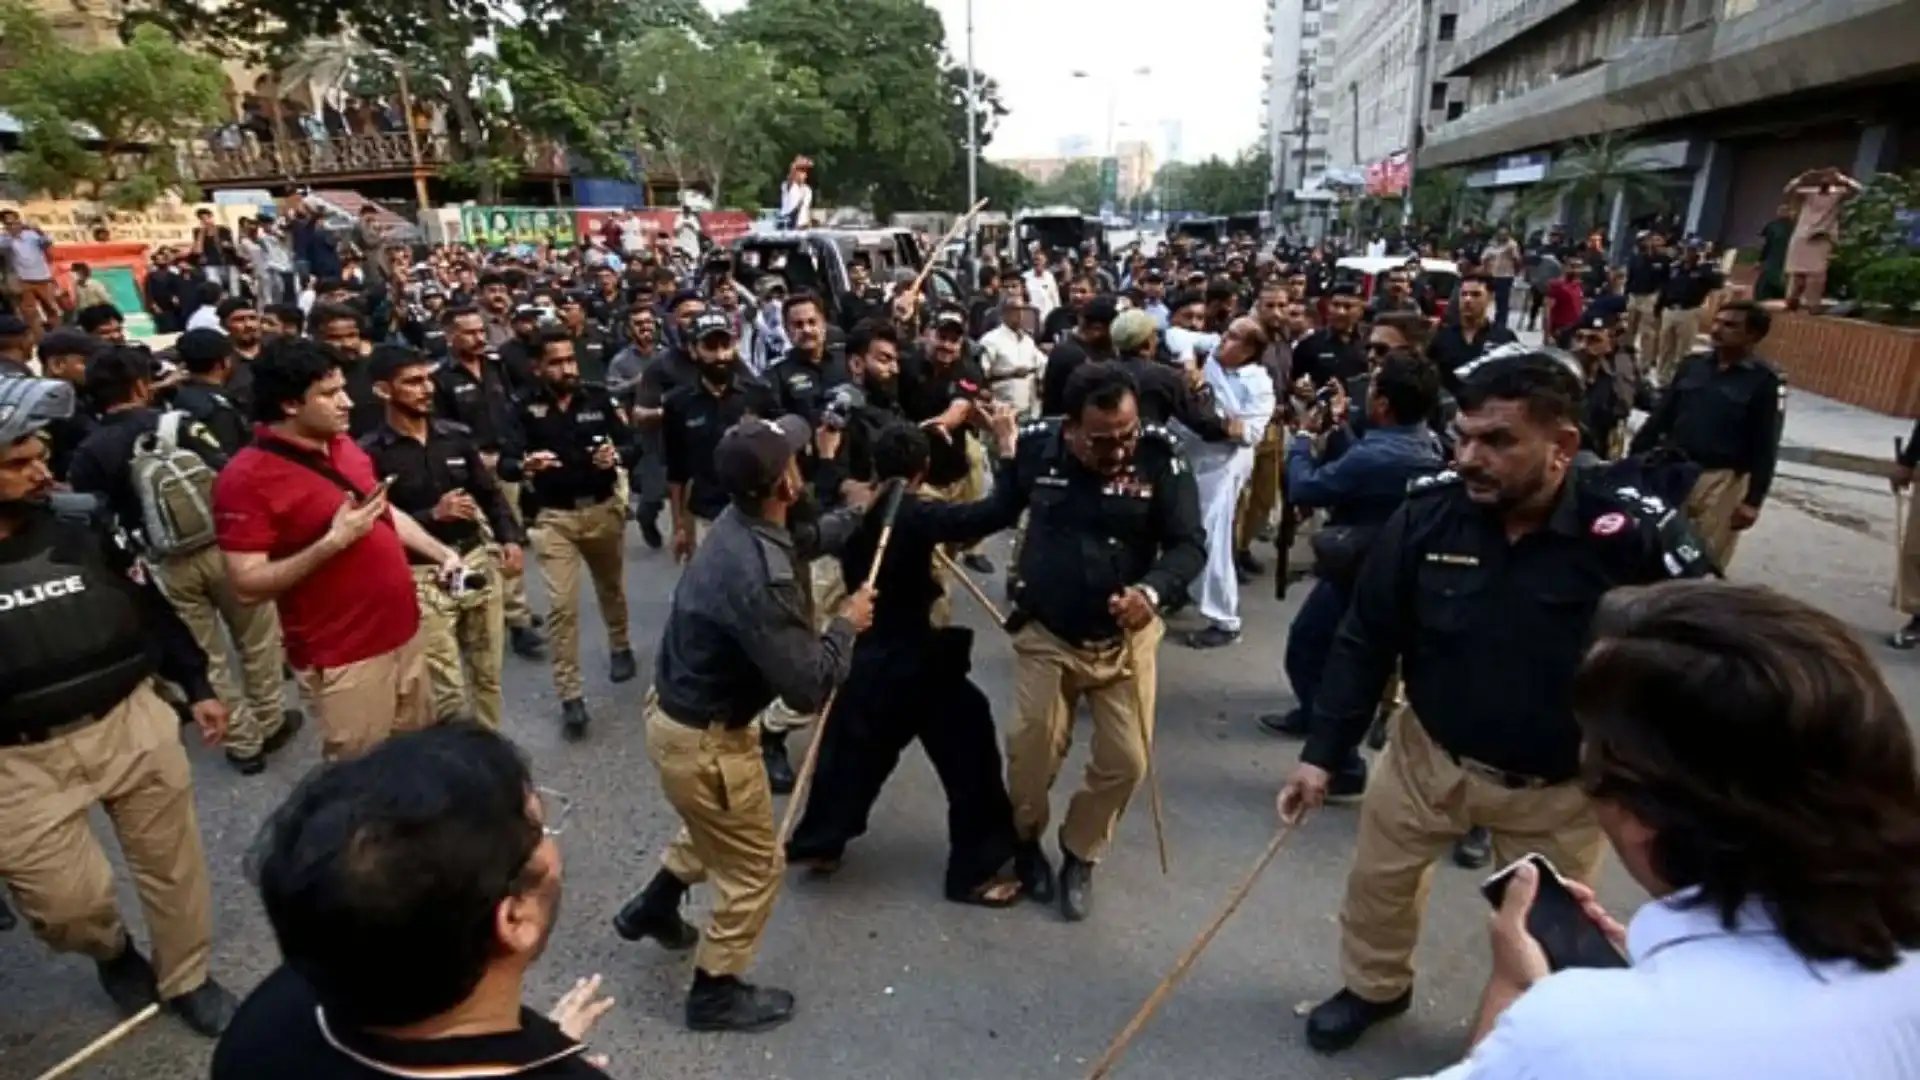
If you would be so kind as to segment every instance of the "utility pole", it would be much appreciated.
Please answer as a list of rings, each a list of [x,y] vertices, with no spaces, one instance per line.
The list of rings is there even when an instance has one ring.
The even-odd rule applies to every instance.
[[[972,0],[967,0],[965,19],[966,52],[967,176],[967,206],[972,207],[978,204],[978,134],[977,125],[978,101],[973,43],[974,39],[973,6]],[[966,252],[969,269],[976,270],[978,263],[977,238],[977,215],[970,214],[967,224]],[[976,273],[966,285],[970,288],[977,279]]]
[[[1414,223],[1414,183],[1417,167],[1417,156],[1423,141],[1424,117],[1430,81],[1434,0],[1420,0],[1417,31],[1417,45],[1412,76],[1411,106],[1406,147],[1407,161],[1407,180],[1402,202],[1402,230],[1410,234]]]
[[[1312,70],[1302,66],[1296,78],[1297,116],[1296,133],[1299,139],[1299,175],[1294,181],[1294,189],[1304,189],[1308,169],[1313,107],[1313,94],[1315,79]],[[1299,215],[1301,226],[1306,227],[1307,207],[1302,203]]]

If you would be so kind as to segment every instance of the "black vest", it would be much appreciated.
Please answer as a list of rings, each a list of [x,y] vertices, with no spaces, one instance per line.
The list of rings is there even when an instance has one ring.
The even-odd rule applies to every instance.
[[[8,546],[22,546],[28,554],[0,563],[0,728],[10,733],[43,729],[108,712],[156,672],[156,652],[150,648],[138,587],[117,570],[107,546],[112,543],[92,523],[36,510]]]

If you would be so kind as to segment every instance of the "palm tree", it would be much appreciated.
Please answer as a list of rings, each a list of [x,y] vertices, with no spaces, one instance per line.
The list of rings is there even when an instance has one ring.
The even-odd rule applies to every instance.
[[[1665,197],[1665,190],[1656,174],[1637,161],[1642,147],[1626,132],[1607,132],[1595,137],[1580,139],[1558,157],[1547,179],[1533,187],[1516,205],[1517,214],[1528,219],[1551,209],[1564,198],[1564,205],[1576,224],[1597,225],[1606,220],[1613,202],[1623,192],[1629,205],[1659,204]]]
[[[1444,234],[1449,234],[1463,222],[1483,214],[1490,200],[1482,190],[1468,186],[1466,170],[1462,169],[1422,170],[1416,174],[1413,186],[1414,214],[1420,223],[1437,228]]]

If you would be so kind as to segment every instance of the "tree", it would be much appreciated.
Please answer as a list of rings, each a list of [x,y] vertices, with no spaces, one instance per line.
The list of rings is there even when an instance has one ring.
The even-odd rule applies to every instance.
[[[1102,189],[1099,160],[1092,158],[1076,158],[1067,162],[1061,172],[1048,180],[1036,185],[1031,192],[1032,203],[1037,206],[1070,206],[1089,214],[1097,211],[1101,203]]]
[[[956,165],[963,165],[962,148],[954,139],[954,99],[942,23],[937,13],[922,0],[752,0],[725,18],[724,25],[741,42],[756,44],[772,55],[789,78],[808,71],[819,88],[822,113],[838,121],[818,129],[793,129],[781,133],[781,159],[804,152],[817,163],[813,182],[819,203],[867,204],[877,217],[935,202],[951,183]],[[768,189],[777,186],[778,174],[768,176]]]
[[[1641,148],[1627,133],[1611,132],[1580,140],[1559,156],[1550,175],[1519,199],[1515,209],[1516,217],[1529,219],[1563,205],[1568,217],[1578,225],[1603,225],[1609,216],[1612,203],[1623,192],[1629,205],[1659,205],[1667,197],[1659,178],[1639,161]]]
[[[60,42],[44,19],[24,4],[10,1],[0,5],[0,48],[7,54],[0,64],[0,105],[22,124],[19,152],[9,156],[9,168],[23,187],[59,197],[89,197],[123,208],[143,208],[171,190],[196,199],[197,192],[180,170],[173,144],[197,136],[223,116],[226,78],[215,61],[183,51],[163,30],[152,26],[137,26],[125,48],[83,52]]]
[[[1270,158],[1264,149],[1252,148],[1240,152],[1231,162],[1214,155],[1199,163],[1169,162],[1156,173],[1155,184],[1163,208],[1171,210],[1189,210],[1211,215],[1254,212],[1265,206],[1270,173]]]
[[[978,163],[977,176],[978,197],[987,199],[991,208],[1010,214],[1022,207],[1033,204],[1036,187],[1024,174],[996,162],[983,159]],[[961,181],[964,190],[964,175]]]
[[[1419,170],[1413,184],[1414,215],[1419,232],[1433,231],[1449,237],[1455,228],[1485,213],[1490,201],[1483,191],[1468,186],[1466,170],[1461,169]]]

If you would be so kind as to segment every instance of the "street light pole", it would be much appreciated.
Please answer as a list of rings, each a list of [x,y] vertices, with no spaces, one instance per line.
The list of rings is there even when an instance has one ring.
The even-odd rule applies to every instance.
[[[973,44],[974,40],[973,9],[972,0],[967,0],[965,15],[966,56],[967,174],[968,207],[978,205],[978,155],[979,151],[977,123],[978,102]],[[966,247],[969,264],[978,258],[977,245],[977,215],[969,214]]]

